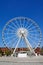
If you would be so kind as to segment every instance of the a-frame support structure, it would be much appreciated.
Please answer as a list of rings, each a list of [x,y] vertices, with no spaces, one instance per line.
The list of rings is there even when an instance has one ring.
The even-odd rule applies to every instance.
[[[23,32],[21,36],[19,39],[17,44],[16,45],[12,55],[13,56],[20,42],[21,38],[24,38],[24,40],[31,53],[34,53],[36,56],[36,54],[28,40],[24,35]]]

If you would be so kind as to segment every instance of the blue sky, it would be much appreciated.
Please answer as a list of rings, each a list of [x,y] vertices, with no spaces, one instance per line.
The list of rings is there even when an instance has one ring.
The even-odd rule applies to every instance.
[[[22,16],[27,17],[32,19],[38,24],[41,29],[42,33],[42,38],[43,36],[43,0],[0,0],[0,47],[3,46],[2,39],[2,30],[5,25],[7,22],[8,21],[13,18],[15,17]],[[42,44],[40,45],[43,45],[43,41]]]

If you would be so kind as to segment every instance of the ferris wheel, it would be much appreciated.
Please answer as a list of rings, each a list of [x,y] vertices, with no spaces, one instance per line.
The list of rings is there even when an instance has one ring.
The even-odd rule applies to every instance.
[[[41,31],[39,27],[36,22],[35,23],[32,19],[24,17],[17,17],[15,18],[14,18],[8,21],[4,27],[2,33],[2,37],[4,45],[9,48],[15,48],[14,52],[13,53],[15,52],[16,48],[21,47],[27,47],[31,50],[30,51],[34,52],[32,50],[35,46],[35,48],[41,44],[42,36]]]

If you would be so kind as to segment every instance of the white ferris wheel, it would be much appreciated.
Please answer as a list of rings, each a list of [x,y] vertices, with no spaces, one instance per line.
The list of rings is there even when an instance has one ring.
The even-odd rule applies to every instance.
[[[7,22],[3,29],[2,33],[2,37],[4,45],[9,48],[15,48],[13,52],[13,55],[15,53],[16,49],[16,48],[21,47],[27,47],[31,50],[30,51],[34,53],[33,47],[34,48],[35,48],[41,44],[42,36],[41,31],[39,27],[36,22],[29,18],[25,17],[16,17],[12,19]]]

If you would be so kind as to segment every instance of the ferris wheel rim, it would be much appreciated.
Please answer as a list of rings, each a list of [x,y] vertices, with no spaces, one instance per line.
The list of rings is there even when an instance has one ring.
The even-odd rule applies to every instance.
[[[4,33],[3,32],[8,24],[14,20],[19,19],[23,18],[21,19],[27,19],[28,21],[31,20],[33,24],[34,23],[36,25],[37,25],[40,32],[40,40],[39,43],[40,43],[42,39],[41,38],[42,38],[41,33],[41,31],[38,25],[36,24],[38,23],[35,23],[32,19],[25,17],[16,17],[8,21],[6,25],[4,27],[2,33],[2,38],[3,36]],[[3,39],[4,42],[4,38],[1,39]]]

